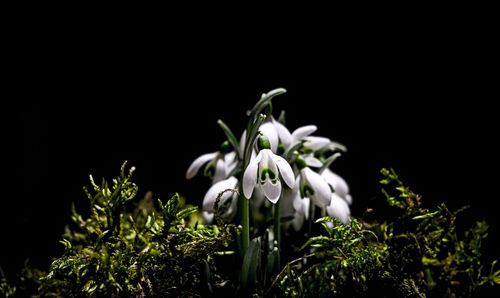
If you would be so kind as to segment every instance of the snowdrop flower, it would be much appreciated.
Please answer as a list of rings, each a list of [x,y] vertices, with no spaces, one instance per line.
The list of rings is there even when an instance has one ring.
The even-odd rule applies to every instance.
[[[218,182],[212,185],[206,194],[203,200],[202,211],[203,209],[203,217],[206,223],[210,223],[213,219],[214,206],[216,199],[220,193],[228,189],[235,189],[238,183],[238,179],[232,176],[227,179]],[[228,191],[224,193],[221,197],[218,207],[222,218],[227,221],[231,221],[236,214],[237,208],[237,193]]]
[[[285,126],[278,122],[274,121],[275,126],[279,135],[281,141],[285,150],[293,146],[298,143],[317,130],[317,127],[314,125],[308,125],[300,127],[295,130],[291,133],[289,131]]]
[[[330,204],[326,209],[328,215],[337,219],[342,222],[342,223],[347,224],[349,223],[350,215],[350,210],[345,200],[335,193],[332,193],[331,199],[331,203]]]
[[[284,189],[281,200],[283,200],[280,205],[280,213],[282,218],[291,218],[291,219],[283,223],[283,227],[287,229],[291,226],[293,226],[294,230],[298,231],[302,228],[304,221],[308,219],[309,215],[310,198],[301,198],[299,191],[298,182],[293,189]]]
[[[269,139],[272,151],[276,153],[280,140],[285,150],[301,141],[303,139],[313,133],[318,128],[314,125],[309,125],[300,127],[291,133],[289,131],[284,125],[277,121],[271,116],[269,120],[265,121],[259,128],[260,132]]]
[[[232,152],[225,154],[219,151],[216,152],[203,154],[192,162],[186,173],[186,179],[190,179],[194,177],[198,172],[201,167],[205,164],[207,164],[204,171],[206,176],[212,177],[213,181],[211,182],[215,183],[222,180],[226,178],[232,170],[236,167],[237,163],[236,156],[236,152]]]
[[[253,191],[255,187],[259,187],[267,198],[274,204],[277,202],[281,194],[282,188],[280,178],[292,189],[295,183],[293,170],[285,159],[275,154],[269,149],[262,149],[255,158],[251,160],[244,172],[242,188],[244,196],[248,199],[252,196]]]
[[[297,197],[296,195],[293,202],[293,206],[296,212],[295,215],[294,219],[292,220],[292,224],[294,228],[295,231],[299,231],[302,228],[304,221],[308,220],[309,216],[310,200],[309,198],[300,198],[300,197],[297,192]]]
[[[301,158],[303,158],[307,166],[310,167],[318,168],[322,166],[323,164],[321,161],[312,154],[304,154],[306,155],[301,155]]]
[[[331,201],[331,196],[332,192],[329,185],[323,177],[309,168],[310,167],[305,167],[301,169],[298,177],[296,183],[299,183],[301,198],[310,198],[312,202],[316,205],[320,207],[328,206]]]
[[[331,143],[331,141],[329,138],[316,136],[308,136],[304,138],[305,142],[304,143],[304,147],[310,148],[311,150],[315,152],[321,149]]]
[[[345,180],[340,176],[329,169],[325,169],[323,173],[322,172],[322,176],[333,189],[336,195],[345,200],[347,204],[351,205],[352,203],[352,198],[350,194],[349,193],[349,187]]]
[[[272,152],[276,153],[278,148],[279,142],[279,135],[276,129],[274,119],[271,118],[271,120],[266,121],[260,125],[259,130],[259,132],[263,135],[269,140],[270,144],[270,148]]]

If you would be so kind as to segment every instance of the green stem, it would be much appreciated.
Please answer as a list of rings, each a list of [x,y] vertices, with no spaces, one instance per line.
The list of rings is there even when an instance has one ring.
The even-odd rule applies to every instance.
[[[242,199],[242,227],[243,227],[242,231],[242,235],[243,241],[242,240],[243,246],[243,255],[244,257],[246,253],[249,246],[249,200],[245,198],[242,196],[239,197]]]
[[[260,114],[255,122],[253,122],[253,118],[250,119],[247,128],[246,144],[245,145],[242,163],[241,167],[242,171],[240,178],[240,184],[239,188],[241,193],[243,193],[242,182],[244,172],[248,165],[250,161],[252,149],[258,134],[258,128],[262,123],[267,116]],[[242,222],[243,254],[241,255],[245,256],[248,248],[250,239],[249,238],[249,200],[242,195],[239,196],[242,201]]]
[[[307,231],[307,236],[309,239],[312,235],[312,224],[314,220],[315,206],[311,200],[309,207],[309,215]]]
[[[276,242],[277,240],[277,245],[278,249],[281,249],[281,237],[280,218],[280,200],[278,200],[276,204],[274,206],[274,217],[275,237]]]
[[[281,268],[280,264],[281,244],[281,237],[280,212],[280,205],[281,197],[274,206],[274,224],[275,240],[277,241],[278,253],[278,258],[277,262],[278,264],[278,268]]]

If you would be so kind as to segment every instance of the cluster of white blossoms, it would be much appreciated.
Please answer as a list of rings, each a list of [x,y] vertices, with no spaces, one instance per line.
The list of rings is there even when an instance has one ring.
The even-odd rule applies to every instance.
[[[314,212],[311,208],[319,207],[321,214],[333,217],[347,224],[350,218],[349,206],[352,202],[348,185],[344,179],[329,169],[332,162],[341,154],[337,151],[345,151],[345,147],[325,137],[313,136],[317,129],[316,125],[308,125],[300,127],[291,132],[284,126],[282,117],[277,121],[268,110],[264,121],[255,124],[255,141],[248,136],[248,129],[242,132],[239,143],[220,120],[219,123],[228,136],[228,140],[223,143],[219,151],[202,155],[193,161],[186,174],[187,179],[194,177],[204,165],[204,174],[212,179],[212,185],[203,199],[203,215],[206,222],[213,221],[214,204],[220,193],[228,189],[235,189],[239,192],[226,192],[220,197],[219,212],[224,220],[230,222],[235,218],[238,210],[238,195],[250,200],[251,208],[255,214],[263,206],[269,207],[279,202],[280,217],[286,221],[286,226],[291,226],[298,231]],[[245,156],[248,160],[245,167]]]

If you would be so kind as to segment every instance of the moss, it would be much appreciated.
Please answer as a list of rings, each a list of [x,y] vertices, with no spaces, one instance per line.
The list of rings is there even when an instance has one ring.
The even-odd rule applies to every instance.
[[[61,297],[75,296],[138,297],[152,296],[185,297],[211,296],[330,297],[464,297],[477,293],[478,289],[491,287],[500,283],[500,270],[495,271],[495,262],[485,270],[481,257],[481,243],[486,236],[488,227],[485,222],[477,222],[463,234],[456,232],[456,220],[462,210],[450,211],[443,203],[433,210],[425,208],[421,197],[406,187],[393,170],[382,170],[385,200],[388,217],[384,219],[352,219],[348,226],[330,217],[324,217],[316,221],[316,227],[321,229],[319,235],[306,239],[295,239],[289,234],[287,245],[280,254],[268,244],[269,230],[250,244],[253,257],[245,261],[238,251],[240,229],[223,222],[215,207],[216,225],[203,225],[197,208],[186,204],[178,194],[164,202],[154,202],[150,193],[134,204],[138,188],[132,180],[133,167],[126,172],[125,163],[118,177],[110,184],[104,180],[98,186],[91,177],[91,190],[85,189],[90,205],[90,216],[86,219],[73,208],[70,223],[61,241],[65,248],[64,254],[54,261],[47,272],[28,268],[23,269],[18,280],[10,283],[1,275],[0,291],[5,296],[24,296]],[[240,263],[251,281],[244,287],[240,285]]]

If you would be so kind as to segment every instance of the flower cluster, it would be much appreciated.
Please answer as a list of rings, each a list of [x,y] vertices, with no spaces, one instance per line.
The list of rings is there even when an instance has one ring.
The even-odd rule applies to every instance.
[[[219,119],[219,124],[229,139],[223,142],[219,151],[204,154],[193,161],[186,174],[187,179],[194,177],[204,165],[204,175],[211,177],[212,185],[204,197],[203,204],[204,219],[208,222],[212,221],[216,197],[226,189],[235,189],[239,192],[226,192],[220,197],[219,212],[224,220],[232,221],[238,213],[238,197],[249,200],[255,218],[263,217],[259,210],[279,205],[281,218],[287,221],[286,226],[292,226],[296,230],[300,230],[304,222],[314,215],[317,206],[322,215],[329,215],[347,224],[351,216],[349,206],[352,202],[348,185],[344,179],[329,169],[332,162],[346,150],[344,146],[327,138],[313,135],[318,128],[314,125],[308,125],[297,128],[292,132],[285,126],[283,112],[277,121],[272,114],[272,108],[270,100],[258,102],[251,113],[248,126],[238,141],[230,129]]]

